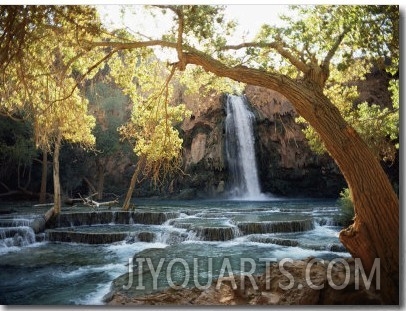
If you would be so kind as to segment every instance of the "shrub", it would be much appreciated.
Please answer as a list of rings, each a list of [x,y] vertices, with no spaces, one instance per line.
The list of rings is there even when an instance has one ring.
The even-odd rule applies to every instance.
[[[340,213],[337,217],[337,221],[342,225],[344,226],[348,226],[353,223],[353,220],[355,215],[351,192],[348,188],[344,188],[340,193],[340,197],[338,200],[338,204],[340,205],[341,209]]]

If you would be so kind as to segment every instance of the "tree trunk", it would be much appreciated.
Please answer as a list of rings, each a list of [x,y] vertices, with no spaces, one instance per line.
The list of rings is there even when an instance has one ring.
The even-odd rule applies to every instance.
[[[145,164],[145,156],[144,158],[143,156],[139,158],[134,172],[131,179],[130,184],[123,206],[123,210],[127,210],[130,208],[130,204],[133,192],[137,181],[138,181],[138,177],[140,170]]]
[[[242,66],[228,67],[211,57],[198,52],[184,53],[185,61],[190,64],[196,64],[219,76],[227,77],[242,82],[271,89],[279,92],[287,98],[294,106],[297,112],[306,119],[309,123],[320,135],[327,149],[338,165],[346,180],[352,192],[356,216],[355,223],[349,228],[340,232],[340,239],[354,258],[360,258],[367,273],[370,271],[375,258],[380,258],[381,281],[380,288],[385,304],[399,304],[399,204],[398,199],[382,167],[369,148],[352,127],[348,125],[341,115],[337,107],[324,95],[320,87],[308,81],[297,81],[279,74],[268,73],[260,70]]]
[[[60,185],[59,164],[59,156],[61,144],[61,138],[62,137],[58,136],[55,142],[53,156],[53,173],[54,195],[54,214],[59,214],[61,211],[61,189]]]
[[[44,150],[43,152],[42,167],[41,185],[40,190],[39,204],[44,204],[46,201],[47,180],[47,167],[48,163],[47,158],[48,153]]]
[[[103,164],[98,161],[97,164],[97,198],[98,200],[102,200],[103,198],[104,180],[105,176],[105,169]]]
[[[138,173],[139,172],[138,168],[136,168],[133,174],[131,179],[129,188],[127,192],[125,200],[123,204],[123,210],[127,211],[130,207],[130,203],[137,179]]]

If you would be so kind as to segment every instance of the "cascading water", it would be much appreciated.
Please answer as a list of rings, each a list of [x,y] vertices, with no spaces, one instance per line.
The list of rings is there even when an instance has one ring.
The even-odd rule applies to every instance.
[[[255,116],[248,108],[246,102],[246,98],[242,96],[229,95],[227,99],[227,105],[226,109],[227,113],[226,122],[226,151],[230,175],[232,182],[231,195],[236,198],[254,200],[263,199],[266,197],[261,193],[257,170],[254,144],[253,123]]]
[[[143,270],[142,279],[146,290],[140,290],[137,283],[140,279],[138,274],[133,275],[134,284],[126,293],[139,297],[151,290],[155,281],[159,290],[169,288],[167,273],[171,271],[172,284],[181,284],[189,278],[188,286],[196,286],[195,279],[202,286],[219,277],[225,257],[229,262],[231,271],[236,275],[247,268],[240,266],[242,257],[255,260],[255,274],[263,273],[266,266],[258,258],[286,258],[299,259],[310,257],[328,259],[350,256],[337,237],[342,227],[334,219],[341,212],[335,201],[294,200],[274,200],[270,202],[248,202],[240,200],[200,201],[139,201],[136,211],[125,212],[116,207],[101,207],[97,210],[86,207],[64,207],[56,220],[48,222],[44,239],[38,240],[38,234],[30,227],[39,214],[44,214],[46,209],[28,213],[34,209],[30,206],[20,211],[5,213],[11,207],[0,208],[0,304],[47,304],[103,304],[103,297],[112,297],[110,290],[122,290],[128,281],[129,258],[149,258],[156,270],[159,262],[161,266],[154,276],[149,271],[149,262],[132,269],[137,274],[140,266]],[[181,259],[185,260],[182,264],[169,267],[169,263]],[[190,279],[185,273],[187,266],[190,270]]]

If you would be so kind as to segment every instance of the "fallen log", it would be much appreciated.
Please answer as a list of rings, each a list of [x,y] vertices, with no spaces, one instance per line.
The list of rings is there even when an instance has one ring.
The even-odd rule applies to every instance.
[[[35,234],[37,234],[44,231],[46,226],[46,223],[51,219],[54,214],[54,207],[52,207],[42,216],[36,217],[32,222],[30,225],[30,226],[33,230]]]
[[[111,206],[119,203],[118,198],[115,199],[111,201],[102,202],[98,202],[94,200],[90,199],[99,193],[97,193],[97,192],[85,198],[83,198],[79,193],[79,195],[83,201],[84,204],[94,208],[97,208],[101,206]]]

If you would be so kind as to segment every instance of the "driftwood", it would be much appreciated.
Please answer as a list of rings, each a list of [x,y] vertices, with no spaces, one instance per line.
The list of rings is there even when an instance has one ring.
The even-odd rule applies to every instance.
[[[118,198],[118,197],[115,199],[111,201],[103,202],[98,202],[94,200],[90,199],[93,197],[98,194],[96,193],[93,194],[87,197],[83,197],[79,194],[78,194],[80,198],[68,198],[64,200],[64,203],[68,205],[73,205],[76,203],[81,203],[85,205],[93,207],[108,206],[114,205],[119,203]],[[52,206],[54,205],[53,201],[52,203],[36,204],[32,206],[36,207],[43,207]]]
[[[110,206],[110,207],[115,204],[117,204],[119,203],[118,198],[115,199],[111,201],[103,202],[99,202],[95,201],[92,199],[91,198],[98,194],[97,192],[93,194],[85,198],[84,198],[79,194],[80,197],[85,205],[92,207],[96,207],[97,208],[101,206]]]

